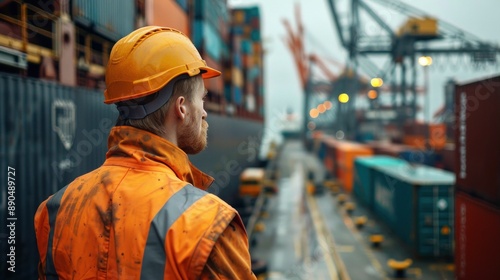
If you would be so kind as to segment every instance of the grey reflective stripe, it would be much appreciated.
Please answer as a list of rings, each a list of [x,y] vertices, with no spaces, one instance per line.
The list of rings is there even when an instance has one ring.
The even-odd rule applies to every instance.
[[[208,193],[191,185],[187,185],[173,195],[168,200],[156,215],[151,223],[145,249],[141,271],[141,279],[163,279],[166,262],[166,254],[164,246],[167,232],[177,219],[192,205]]]
[[[49,220],[50,229],[46,257],[46,270],[45,268],[46,279],[48,280],[59,279],[55,268],[54,263],[52,252],[54,233],[57,214],[59,209],[62,197],[64,193],[68,186],[66,186],[60,190],[53,195],[46,204],[47,210],[48,210]]]

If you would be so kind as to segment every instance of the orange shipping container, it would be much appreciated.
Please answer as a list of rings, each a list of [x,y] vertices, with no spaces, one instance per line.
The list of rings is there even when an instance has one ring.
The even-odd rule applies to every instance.
[[[340,142],[336,148],[336,156],[337,164],[346,168],[351,169],[354,165],[354,159],[358,156],[368,156],[373,155],[373,150],[367,146],[354,143]]]
[[[353,173],[354,161],[356,157],[361,156],[369,156],[373,155],[373,150],[367,146],[354,143],[340,142],[336,147],[336,159],[338,170],[338,175],[339,179],[342,183],[346,192],[350,193],[352,191],[353,183]]]
[[[444,124],[431,124],[429,127],[429,131],[430,143],[431,147],[435,148],[436,149],[443,149],[445,146],[447,141],[446,132],[446,125]]]
[[[154,0],[152,1],[146,1],[146,21],[148,25],[154,25],[171,27],[177,29],[185,34],[191,38],[190,26],[190,22],[188,16],[184,10],[177,4],[175,0]]]

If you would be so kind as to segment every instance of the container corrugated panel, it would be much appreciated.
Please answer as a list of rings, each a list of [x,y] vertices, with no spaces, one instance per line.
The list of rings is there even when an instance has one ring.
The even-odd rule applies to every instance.
[[[224,44],[220,35],[214,27],[206,22],[202,20],[195,20],[193,24],[193,42],[198,49],[202,53],[207,53],[215,61],[220,62],[221,58],[223,52]]]
[[[188,15],[186,11],[183,7],[178,4],[178,1],[170,0],[165,1],[163,0],[153,0],[152,3],[152,17],[148,19],[148,24],[151,25],[164,26],[171,27],[177,29],[185,34],[190,37],[191,32],[191,28],[190,21]]]
[[[227,4],[225,0],[195,0],[194,2],[195,20],[203,20],[209,22],[215,28],[219,30],[220,19],[224,23],[229,23],[229,12]]]
[[[500,279],[500,244],[499,240],[500,234],[500,208],[494,206],[474,197],[470,196],[457,190],[456,199],[455,219],[456,223],[455,238],[455,271],[456,279],[462,280],[477,279]]]
[[[135,27],[135,1],[111,0],[102,1],[94,0],[71,0],[72,16],[75,21],[85,26],[94,28],[95,31],[113,40],[117,40],[133,31]]]
[[[455,158],[456,162],[457,188],[500,206],[500,121],[500,86],[500,77],[492,78],[468,84],[457,86],[455,92],[455,114],[456,128],[455,135],[456,153]]]
[[[385,156],[372,156],[368,157],[356,157],[354,165],[354,182],[353,191],[360,201],[366,205],[369,209],[373,209],[374,199],[374,173],[376,172],[375,167],[380,166],[389,166],[394,167],[403,166],[407,165],[407,162],[403,160],[397,158]]]
[[[2,143],[0,153],[0,167],[4,172],[0,172],[0,180],[7,182],[7,166],[15,168],[15,176],[16,188],[15,192],[16,242],[16,279],[36,279],[37,253],[33,223],[33,217],[39,204],[49,196],[70,182],[76,177],[97,167],[103,163],[107,149],[107,138],[110,128],[114,125],[117,115],[113,107],[104,105],[102,92],[88,89],[66,87],[54,83],[8,75],[0,73],[0,92],[2,93],[0,103],[0,132]],[[6,214],[7,188],[1,188],[0,193],[0,219],[6,221]],[[1,227],[0,232],[0,246],[6,246],[7,227]],[[1,254],[0,259],[0,270],[6,271],[6,254]],[[6,252],[5,248],[1,248],[1,252]]]
[[[443,170],[424,166],[415,166],[407,165],[398,167],[384,166],[377,166],[374,181],[375,190],[374,209],[376,214],[404,241],[412,247],[415,256],[422,257],[453,257],[454,196],[454,185],[455,181],[454,174]]]

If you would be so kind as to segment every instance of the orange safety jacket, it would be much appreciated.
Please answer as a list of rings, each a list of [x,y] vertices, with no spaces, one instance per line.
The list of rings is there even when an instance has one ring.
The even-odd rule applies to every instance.
[[[184,152],[170,142],[149,132],[126,126],[112,128],[108,141],[109,150],[104,163],[101,167],[76,179],[50,197],[40,205],[35,215],[35,230],[40,257],[39,274],[40,279],[199,279],[204,271],[218,271],[205,267],[214,246],[227,228],[238,227],[239,242],[224,242],[227,249],[232,244],[245,244],[231,249],[230,254],[239,254],[240,263],[247,267],[230,268],[234,271],[245,271],[245,278],[256,278],[251,272],[246,232],[237,212],[225,202],[204,190],[213,182],[213,178],[203,173],[192,165]],[[213,279],[226,278],[222,275]]]

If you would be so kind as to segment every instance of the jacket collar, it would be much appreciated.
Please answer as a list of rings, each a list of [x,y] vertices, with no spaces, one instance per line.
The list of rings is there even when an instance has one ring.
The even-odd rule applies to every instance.
[[[116,126],[111,129],[108,141],[108,151],[105,158],[118,157],[125,157],[132,158],[138,163],[146,165],[154,165],[163,164],[169,167],[175,173],[178,178],[191,184],[201,189],[206,190],[212,183],[215,180],[210,176],[197,169],[190,161],[186,153],[170,142],[154,134],[147,131],[128,126]]]

